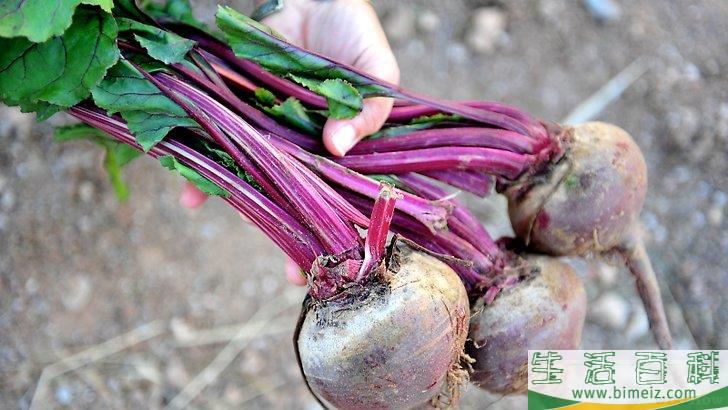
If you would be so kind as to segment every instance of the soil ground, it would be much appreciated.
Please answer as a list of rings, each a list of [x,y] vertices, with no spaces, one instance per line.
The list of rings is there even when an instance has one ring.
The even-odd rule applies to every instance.
[[[27,408],[34,396],[42,408],[157,408],[190,393],[191,408],[313,409],[317,407],[302,384],[290,342],[302,289],[289,289],[282,274],[282,257],[267,240],[220,202],[212,201],[198,211],[187,211],[176,205],[181,181],[146,158],[131,164],[126,173],[132,192],[127,203],[117,203],[101,169],[101,151],[85,143],[53,144],[51,123],[35,124],[32,117],[0,106],[0,408]],[[686,1],[638,0],[621,2],[621,17],[608,24],[600,23],[574,0],[448,1],[379,1],[375,2],[398,55],[404,86],[440,97],[494,99],[516,104],[543,118],[559,120],[631,62],[640,57],[650,69],[597,118],[619,124],[633,135],[646,154],[651,178],[643,220],[649,252],[659,273],[678,347],[728,348],[728,255],[728,63],[728,3],[722,0]],[[585,278],[591,302],[583,348],[655,348],[630,278],[624,270],[575,261]],[[493,6],[505,25],[496,25],[492,43],[477,51],[468,40],[475,8]],[[470,387],[461,408],[523,408],[526,400],[487,395]],[[499,232],[508,232],[501,201],[467,199],[486,223]],[[210,19],[211,2],[196,2],[198,15]],[[77,352],[90,363],[68,361],[43,369]],[[213,375],[198,391],[190,390],[190,382]],[[199,373],[211,363],[223,363],[215,373]],[[243,1],[232,4],[249,11],[250,4]],[[291,306],[277,316],[273,309]],[[273,315],[272,323],[259,325]]]

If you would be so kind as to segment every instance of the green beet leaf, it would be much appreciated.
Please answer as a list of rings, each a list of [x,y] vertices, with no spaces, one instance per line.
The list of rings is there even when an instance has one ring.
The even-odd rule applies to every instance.
[[[151,15],[158,18],[162,17],[165,18],[188,24],[195,27],[206,30],[206,26],[195,18],[193,17],[192,8],[188,0],[169,0],[164,3],[148,2],[144,5],[146,11]]]
[[[163,30],[157,27],[145,24],[132,20],[124,18],[118,18],[117,22],[120,32],[128,31],[135,32],[134,37],[142,47],[146,49],[149,55],[154,58],[167,64],[173,64],[183,61],[188,52],[195,45],[194,41],[186,39],[173,33]]]
[[[283,103],[263,108],[267,113],[280,120],[294,127],[311,135],[321,135],[322,127],[313,120],[309,115],[307,111],[300,101],[292,97],[288,97]]]
[[[110,14],[114,0],[52,0],[2,0],[0,4],[0,37],[25,37],[30,41],[38,43],[43,42],[54,36],[61,35],[71,24],[74,12],[79,4],[97,5]]]
[[[378,96],[399,97],[396,91],[373,83],[370,79],[349,70],[327,59],[314,55],[306,53],[281,41],[280,36],[275,34],[268,28],[229,7],[219,7],[216,16],[217,25],[224,33],[228,43],[237,56],[254,61],[273,73],[284,76],[291,74],[320,80],[335,79],[344,80],[354,87],[363,97]]]
[[[325,97],[327,101],[328,111],[328,116],[335,119],[347,119],[355,117],[361,111],[363,102],[362,96],[351,84],[344,80],[340,79],[328,79],[323,81],[294,75],[289,75],[293,79],[316,93]]]
[[[214,195],[221,196],[226,198],[230,196],[229,192],[201,175],[192,169],[180,163],[177,159],[169,155],[159,157],[160,163],[167,169],[178,172],[185,178],[203,192],[208,195]]]
[[[24,38],[0,39],[0,100],[9,105],[23,105],[27,107],[39,101],[66,107],[74,105],[88,96],[91,88],[100,83],[110,66],[115,64],[119,57],[119,51],[115,43],[117,35],[117,26],[111,15],[94,9],[79,8],[74,17],[73,23],[63,35],[51,38],[41,44],[33,43]]]
[[[183,109],[161,93],[159,89],[134,68],[129,62],[122,60],[110,70],[105,79],[96,87],[92,91],[93,98],[97,105],[111,114],[118,113],[126,120],[128,128],[135,136],[139,144],[147,151],[164,138],[173,127],[195,127],[196,123],[188,117]]]

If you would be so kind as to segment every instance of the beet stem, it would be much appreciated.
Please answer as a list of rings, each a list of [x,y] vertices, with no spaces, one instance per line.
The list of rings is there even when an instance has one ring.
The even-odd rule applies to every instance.
[[[382,183],[380,192],[374,204],[370,218],[370,222],[365,241],[365,254],[363,262],[356,279],[357,282],[361,282],[382,260],[385,254],[386,243],[389,230],[395,210],[395,204],[399,196],[391,186],[385,183]]]
[[[434,147],[461,146],[491,148],[495,148],[518,153],[534,154],[535,146],[533,140],[516,132],[493,128],[473,127],[461,127],[459,128],[441,128],[415,131],[392,137],[383,137],[363,140],[352,148],[348,153],[349,155],[366,154],[407,150]]]
[[[282,195],[282,200],[291,206],[319,238],[326,248],[332,254],[340,254],[356,248],[359,243],[359,237],[355,229],[343,221],[340,216],[290,163],[292,159],[263,141],[264,137],[253,127],[213,99],[193,87],[166,74],[160,74],[159,79],[136,67],[168,97],[181,107],[208,132],[216,129],[218,124],[260,168],[267,177],[271,179]],[[180,96],[184,97],[198,105],[192,106]],[[217,124],[212,123],[211,116]]]
[[[305,269],[311,266],[316,257],[325,251],[315,236],[282,208],[220,165],[199,154],[192,149],[173,139],[168,139],[159,143],[148,152],[151,157],[156,158],[166,155],[172,155],[183,163],[228,191],[232,196],[224,199],[255,224],[301,267]],[[123,123],[104,114],[84,107],[76,106],[68,109],[69,113],[84,122],[107,133],[121,142],[142,151],[141,148]]]
[[[454,169],[476,170],[500,176],[510,180],[514,180],[527,170],[533,161],[533,157],[495,149],[453,146],[449,147],[427,148],[405,151],[367,154],[363,155],[348,155],[344,157],[334,159],[334,161],[343,166],[359,172],[371,174],[399,174],[413,172],[440,171]]]
[[[467,192],[471,193],[480,197],[484,197],[490,194],[493,183],[492,176],[481,172],[469,170],[461,170],[451,169],[453,170],[429,171],[418,172],[419,174],[444,183],[453,187],[461,189]]]

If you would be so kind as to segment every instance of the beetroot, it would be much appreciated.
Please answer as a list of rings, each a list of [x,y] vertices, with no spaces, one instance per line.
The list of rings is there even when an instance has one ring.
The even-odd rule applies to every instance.
[[[525,260],[525,265],[517,268],[526,271],[526,276],[522,281],[503,290],[491,304],[486,304],[483,297],[476,300],[472,309],[474,313],[470,322],[470,331],[466,351],[475,360],[471,380],[480,387],[500,394],[524,393],[527,387],[528,349],[575,349],[579,347],[586,309],[586,295],[581,281],[570,266],[554,258],[530,255]]]
[[[509,213],[515,231],[532,249],[555,255],[581,255],[586,253],[609,250],[620,243],[626,231],[636,222],[644,202],[647,183],[646,165],[640,150],[630,136],[623,130],[611,124],[593,122],[576,126],[568,131],[567,152],[543,177],[526,179],[522,184],[514,184],[504,191],[509,200]]]
[[[445,387],[456,395],[459,364],[468,329],[469,308],[466,292],[456,273],[444,263],[433,257],[413,249],[403,242],[398,242],[391,250],[385,268],[379,269],[364,286],[353,286],[332,300],[306,299],[295,340],[302,372],[312,393],[322,402],[333,408],[362,409],[391,408],[407,408],[425,403]]]
[[[519,237],[532,249],[554,255],[583,255],[589,253],[616,255],[631,271],[644,304],[658,345],[664,349],[670,349],[672,342],[657,280],[639,234],[638,218],[645,200],[647,181],[646,165],[640,150],[628,133],[614,125],[598,122],[590,122],[567,129],[565,138],[566,152],[561,160],[551,165],[545,173],[527,178],[508,187],[504,192],[509,201],[509,212],[514,229]]]

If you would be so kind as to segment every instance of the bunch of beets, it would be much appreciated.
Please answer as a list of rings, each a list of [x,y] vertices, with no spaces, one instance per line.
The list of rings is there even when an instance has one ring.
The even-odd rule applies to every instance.
[[[634,276],[659,346],[669,349],[671,341],[656,279],[637,229],[647,183],[645,161],[630,135],[612,124],[589,123],[571,127],[537,119],[516,108],[492,101],[441,101],[388,84],[355,69],[290,44],[272,30],[227,7],[219,7],[214,32],[193,18],[187,0],[140,6],[133,0],[62,1],[53,9],[37,1],[23,1],[0,14],[0,99],[44,119],[63,110],[83,123],[58,129],[57,140],[88,138],[106,149],[105,164],[118,195],[128,194],[119,173],[121,167],[144,152],[211,195],[218,196],[251,221],[306,272],[309,287],[294,338],[300,368],[311,393],[325,406],[336,408],[400,408],[454,404],[461,384],[469,379],[482,388],[506,395],[526,390],[527,349],[573,349],[579,346],[586,307],[585,291],[577,274],[557,256],[602,255],[626,265]],[[360,111],[363,97],[392,97],[396,103],[383,129],[367,138],[342,158],[328,157],[319,137],[326,118],[351,118]],[[468,209],[456,201],[448,186],[483,197],[496,191],[506,196],[516,237],[495,241]]]

